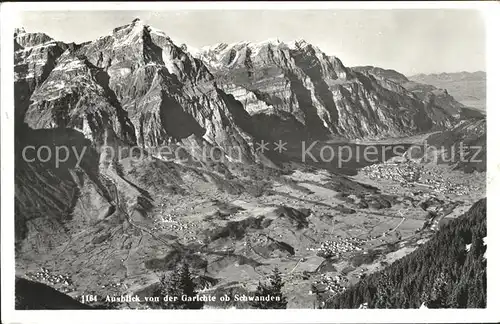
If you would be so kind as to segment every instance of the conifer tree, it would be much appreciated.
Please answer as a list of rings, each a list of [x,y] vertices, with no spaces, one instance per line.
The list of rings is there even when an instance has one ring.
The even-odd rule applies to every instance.
[[[203,306],[203,302],[199,301],[183,301],[182,296],[194,298],[197,295],[194,282],[190,272],[187,263],[184,263],[176,269],[168,276],[164,275],[159,282],[161,287],[160,292],[162,297],[166,296],[177,297],[176,300],[169,300],[162,302],[162,308],[167,309],[201,309]]]
[[[275,267],[270,277],[268,278],[269,284],[264,284],[260,281],[255,294],[256,297],[264,297],[264,298],[268,296],[273,297],[270,301],[265,301],[257,300],[252,303],[252,307],[260,309],[286,309],[287,303],[286,298],[281,291],[284,285],[279,269]]]
[[[430,298],[428,305],[429,308],[448,308],[447,296],[448,296],[447,292],[447,288],[449,277],[446,273],[440,272],[434,282],[432,288]]]
[[[393,308],[392,297],[393,297],[391,293],[392,289],[392,285],[389,278],[387,274],[383,273],[382,272],[379,282],[377,286],[377,290],[376,297],[374,305],[375,308]]]

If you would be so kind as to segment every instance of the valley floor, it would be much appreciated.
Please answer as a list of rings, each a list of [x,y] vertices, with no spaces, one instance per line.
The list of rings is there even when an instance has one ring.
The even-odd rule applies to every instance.
[[[433,235],[442,221],[459,216],[486,193],[485,173],[465,174],[443,165],[423,165],[421,184],[405,184],[373,175],[373,166],[368,166],[352,176],[341,176],[328,170],[297,167],[287,175],[263,177],[266,187],[260,194],[250,194],[246,189],[235,193],[228,188],[232,183],[213,174],[184,166],[176,179],[184,193],[168,192],[154,186],[158,181],[150,173],[146,179],[134,174],[145,167],[122,160],[125,178],[110,170],[100,170],[123,193],[116,203],[128,205],[142,192],[125,180],[126,176],[138,180],[137,186],[145,187],[154,203],[147,215],[139,209],[127,213],[128,220],[102,219],[89,226],[81,222],[81,228],[72,228],[64,244],[43,253],[28,250],[17,255],[16,274],[47,283],[76,298],[82,295],[115,296],[134,294],[144,297],[149,295],[163,272],[172,270],[181,259],[186,259],[199,276],[207,280],[202,295],[230,291],[253,292],[259,282],[277,266],[285,279],[284,293],[288,299],[288,308],[315,308],[317,292],[335,295],[365,275],[379,270],[416,249]],[[452,187],[465,187],[463,192],[448,190],[438,191],[426,184],[426,179],[438,179]],[[81,204],[92,197],[91,188],[86,188],[80,198]],[[226,305],[209,305],[205,307],[246,307],[244,303],[233,302]],[[124,302],[119,308],[139,308],[144,306]],[[76,206],[75,218],[89,211]]]

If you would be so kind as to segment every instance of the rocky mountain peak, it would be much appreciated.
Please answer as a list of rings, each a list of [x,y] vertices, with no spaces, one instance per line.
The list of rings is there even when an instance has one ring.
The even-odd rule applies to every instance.
[[[354,70],[358,72],[375,75],[373,76],[384,78],[390,80],[399,84],[402,84],[409,81],[409,79],[404,75],[403,74],[391,69],[383,69],[378,67],[370,66],[357,66],[352,68]]]
[[[312,44],[308,43],[305,39],[302,38],[298,38],[300,39],[293,40],[293,41],[289,43],[289,47],[292,49],[298,48],[296,49],[302,49],[307,47],[311,45]]]
[[[14,37],[18,36],[17,35],[26,33],[25,29],[23,28],[25,27],[18,27],[14,29]]]
[[[257,118],[261,124],[266,124],[265,119],[271,118],[284,119],[298,127],[302,127],[307,136],[318,137],[339,135],[351,138],[362,137],[391,136],[398,134],[408,134],[417,129],[428,129],[450,125],[457,109],[444,109],[454,113],[450,116],[442,112],[444,102],[425,97],[419,98],[392,80],[378,77],[383,73],[404,82],[408,79],[395,71],[387,71],[373,67],[364,67],[360,70],[347,68],[338,57],[328,55],[304,39],[298,39],[284,43],[277,39],[260,42],[249,42],[245,41],[229,44],[222,43],[202,48],[197,56],[207,65],[221,88],[245,104],[245,109]],[[271,122],[268,127],[275,127]]]
[[[48,43],[54,43],[54,39],[44,33],[39,32],[33,33],[27,33],[24,28],[16,28],[14,31],[14,39],[18,46],[23,47],[23,48],[32,47],[43,45],[45,45]]]

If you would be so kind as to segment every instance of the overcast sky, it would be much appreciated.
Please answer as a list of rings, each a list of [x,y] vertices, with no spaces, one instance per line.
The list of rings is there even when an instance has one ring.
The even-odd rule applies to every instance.
[[[245,10],[221,11],[168,11],[156,12],[134,11],[111,11],[89,12],[81,11],[63,12],[24,12],[18,21],[29,32],[41,31],[46,33],[57,40],[80,43],[108,34],[113,28],[130,23],[135,18],[140,18],[146,23],[163,31],[175,41],[197,47],[223,42],[229,43],[243,40],[258,41],[277,37],[283,41],[302,38],[319,47],[328,54],[338,56],[347,66],[370,65],[394,69],[406,74],[469,71],[485,70],[485,26],[481,15],[478,11],[464,10],[414,10],[343,10],[249,11]]]

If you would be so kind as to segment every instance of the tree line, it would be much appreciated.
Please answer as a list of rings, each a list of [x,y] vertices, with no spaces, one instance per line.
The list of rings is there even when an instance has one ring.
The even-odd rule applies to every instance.
[[[158,297],[162,302],[149,305],[153,307],[163,309],[202,309],[205,305],[204,301],[199,301],[194,298],[198,293],[196,289],[196,285],[192,274],[187,263],[183,263],[168,275],[165,274],[161,276],[158,288],[152,296]],[[282,289],[284,285],[281,272],[275,267],[273,271],[264,281],[260,281],[255,292],[251,293],[255,300],[249,302],[250,308],[263,309],[285,309],[288,303],[286,297],[282,294]],[[178,296],[178,299],[164,301],[162,296]],[[269,296],[274,297],[269,300],[264,300]],[[189,298],[181,299],[180,296],[185,296]]]
[[[368,276],[342,293],[328,300],[324,297],[318,296],[322,308],[359,308],[363,303],[369,308],[419,308],[423,305],[429,308],[486,308],[486,260],[484,256],[486,245],[483,239],[486,235],[486,198],[475,203],[467,212],[455,220],[445,225],[427,242],[421,247],[403,258],[398,260],[383,270]]]

